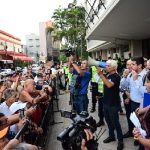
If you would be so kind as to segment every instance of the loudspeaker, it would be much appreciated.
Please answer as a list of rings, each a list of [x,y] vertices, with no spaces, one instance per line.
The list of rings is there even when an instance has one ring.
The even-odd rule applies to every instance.
[[[97,66],[102,68],[106,68],[107,64],[105,63],[107,62],[97,61],[93,59],[89,56],[88,57],[88,62],[89,66]]]

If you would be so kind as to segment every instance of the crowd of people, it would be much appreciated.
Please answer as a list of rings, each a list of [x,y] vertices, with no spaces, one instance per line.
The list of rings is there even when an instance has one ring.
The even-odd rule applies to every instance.
[[[80,63],[76,61],[72,55],[68,59],[67,63],[63,65],[58,63],[54,66],[50,60],[47,64],[41,64],[37,74],[32,72],[32,68],[30,65],[26,72],[17,72],[13,75],[8,76],[0,80],[0,145],[0,149],[5,149],[3,150],[24,148],[34,150],[39,148],[35,145],[34,145],[37,135],[42,134],[43,130],[41,127],[41,123],[46,109],[49,102],[52,101],[54,94],[56,94],[57,88],[53,81],[58,82],[61,90],[70,90],[70,98],[69,103],[71,106],[73,112],[79,114],[83,111],[88,111],[89,100],[88,96],[89,86],[92,93],[92,108],[89,113],[95,112],[96,108],[96,104],[98,101],[98,114],[99,120],[97,120],[97,127],[107,124],[108,136],[103,142],[106,144],[116,140],[114,131],[116,130],[118,143],[117,150],[122,150],[124,147],[124,138],[132,137],[135,139],[134,144],[139,146],[139,150],[146,150],[150,149],[150,105],[143,105],[149,99],[148,94],[150,91],[150,60],[140,57],[129,59],[126,63],[126,68],[124,68],[122,73],[117,71],[118,64],[116,60],[110,59],[106,60],[106,67],[102,68],[95,66],[90,66],[87,60],[82,60]],[[119,114],[123,114],[126,115],[128,128],[127,132],[123,134],[119,119]],[[94,137],[90,130],[85,130],[87,139],[82,141],[81,150],[87,150],[86,142]],[[141,124],[141,128],[135,127],[134,123],[131,121],[130,116],[134,111],[137,117],[138,117]],[[24,136],[16,136],[26,123],[28,121],[28,130],[21,134]],[[124,109],[122,109],[121,101],[122,103],[123,101]],[[143,135],[143,129],[147,133]],[[62,78],[65,79],[63,84]],[[32,136],[32,142],[30,137],[30,136]]]
[[[0,149],[9,150],[22,149],[27,150],[35,150],[39,149],[38,145],[34,145],[37,141],[38,136],[44,132],[46,132],[42,128],[43,119],[47,109],[52,100],[55,95],[56,90],[55,85],[56,74],[54,72],[53,74],[48,62],[45,66],[42,64],[39,69],[37,74],[33,72],[31,66],[28,67],[26,71],[22,72],[18,72],[17,70],[15,74],[4,77],[0,80]]]
[[[108,137],[102,142],[109,143],[116,140],[114,131],[116,130],[117,136],[118,141],[117,150],[122,150],[125,146],[123,141],[125,137],[126,138],[132,137],[135,139],[134,144],[135,146],[139,146],[139,150],[150,149],[150,136],[149,138],[150,130],[150,115],[149,117],[150,111],[150,105],[143,106],[144,101],[148,101],[150,97],[146,99],[145,93],[149,94],[150,88],[150,61],[145,58],[141,57],[134,58],[127,60],[126,64],[126,68],[124,68],[122,74],[118,73],[117,69],[118,65],[117,61],[109,58],[106,62],[106,68],[101,68],[97,66],[93,66],[89,67],[87,60],[83,60],[80,65],[74,61],[73,55],[69,57],[68,67],[69,71],[68,75],[68,79],[65,80],[68,81],[70,89],[70,102],[72,105],[72,110],[79,114],[83,111],[88,111],[88,106],[89,102],[87,94],[88,94],[88,86],[90,81],[92,96],[92,106],[91,113],[95,112],[96,108],[96,104],[98,100],[98,113],[99,119],[97,122],[97,127],[107,124],[108,130]],[[127,120],[128,130],[125,134],[124,132],[123,134],[119,119],[119,114],[122,115],[122,114],[126,115]],[[141,124],[141,128],[147,133],[144,135],[142,134],[141,129],[136,126],[132,120],[131,122],[130,115],[135,112]],[[123,110],[121,104],[122,100],[125,110]]]

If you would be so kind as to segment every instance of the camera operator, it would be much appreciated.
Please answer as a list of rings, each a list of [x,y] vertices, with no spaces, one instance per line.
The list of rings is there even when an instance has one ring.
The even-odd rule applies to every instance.
[[[69,66],[72,66],[74,69],[73,74],[76,74],[77,75],[75,80],[73,81],[76,82],[72,85],[74,85],[73,89],[74,97],[73,102],[75,107],[75,111],[79,114],[83,111],[87,111],[88,107],[89,100],[88,99],[87,95],[89,82],[91,77],[91,74],[89,70],[88,72],[88,64],[87,60],[83,60],[81,63],[81,67],[78,66],[74,61],[74,57],[71,55],[69,58]]]
[[[21,149],[21,148],[25,150],[28,150],[26,149],[31,150],[37,150],[38,148],[34,145],[33,145],[26,143],[20,143],[19,140],[15,139],[11,139],[13,140],[10,140],[7,144],[3,149],[4,150],[8,150],[12,149],[16,150],[14,149],[18,150],[16,149]],[[87,140],[83,139],[81,145],[81,150],[88,150],[87,146],[87,142],[93,139],[93,135],[90,130],[86,130],[88,129],[84,130],[84,131],[86,134],[86,139]]]
[[[83,139],[81,145],[81,150],[88,150],[87,146],[87,142],[93,139],[93,135],[91,131],[86,129],[84,131],[86,134],[86,139],[87,140]]]

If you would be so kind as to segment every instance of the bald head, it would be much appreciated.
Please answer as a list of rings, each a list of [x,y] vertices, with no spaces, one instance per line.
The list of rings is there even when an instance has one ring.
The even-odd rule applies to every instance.
[[[24,90],[30,93],[32,93],[35,89],[35,83],[33,79],[27,79],[24,84]]]
[[[24,87],[28,87],[27,86],[34,83],[34,80],[32,79],[27,79],[24,84]]]

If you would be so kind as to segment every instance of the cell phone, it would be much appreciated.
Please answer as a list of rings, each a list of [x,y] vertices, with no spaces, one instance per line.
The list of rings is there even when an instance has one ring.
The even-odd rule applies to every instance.
[[[21,120],[25,115],[24,114],[24,109],[20,109],[22,110],[19,110]]]

